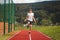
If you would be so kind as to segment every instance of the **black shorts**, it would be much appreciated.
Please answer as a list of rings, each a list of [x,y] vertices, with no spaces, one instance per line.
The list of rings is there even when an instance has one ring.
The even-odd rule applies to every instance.
[[[24,23],[25,24],[27,24],[29,21],[31,25],[32,23],[33,25],[33,21],[26,20]]]
[[[27,23],[30,22],[30,24],[33,24],[33,21],[31,21],[27,20]]]

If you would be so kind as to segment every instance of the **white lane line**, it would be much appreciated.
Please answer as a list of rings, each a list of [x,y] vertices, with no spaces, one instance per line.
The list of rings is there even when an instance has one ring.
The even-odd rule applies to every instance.
[[[31,34],[29,34],[29,40],[31,40]]]

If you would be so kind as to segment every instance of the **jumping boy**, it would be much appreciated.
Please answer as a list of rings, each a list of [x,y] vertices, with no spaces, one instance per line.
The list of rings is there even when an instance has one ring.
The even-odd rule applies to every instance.
[[[30,27],[30,31],[32,29],[32,25],[33,21],[36,22],[35,18],[34,17],[34,12],[33,14],[32,10],[31,8],[27,14],[27,16],[25,20],[24,19],[25,23],[27,20],[27,25],[26,23],[27,27]]]

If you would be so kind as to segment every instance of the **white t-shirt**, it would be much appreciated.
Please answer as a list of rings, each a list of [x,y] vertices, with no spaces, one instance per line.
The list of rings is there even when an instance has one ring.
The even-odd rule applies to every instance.
[[[33,21],[33,19],[34,13],[29,13],[27,14],[28,18],[29,21]]]

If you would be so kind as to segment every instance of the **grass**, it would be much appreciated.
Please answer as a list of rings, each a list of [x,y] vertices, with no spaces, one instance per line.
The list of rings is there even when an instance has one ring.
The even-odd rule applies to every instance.
[[[32,30],[36,30],[41,32],[49,36],[54,40],[60,40],[60,26],[36,26],[38,25],[34,26],[33,25]],[[9,33],[8,34],[0,36],[0,40],[5,40],[12,36],[14,34],[12,33],[13,34]],[[20,27],[21,26],[16,26],[15,31],[15,32],[21,30],[29,30],[27,28],[22,26]]]
[[[35,27],[37,28],[33,27],[33,30],[37,30],[49,36],[54,40],[60,40],[60,26],[38,26],[40,27]]]
[[[9,34],[4,34],[6,35],[1,35],[0,38],[0,40],[8,40],[6,39],[13,35]]]

